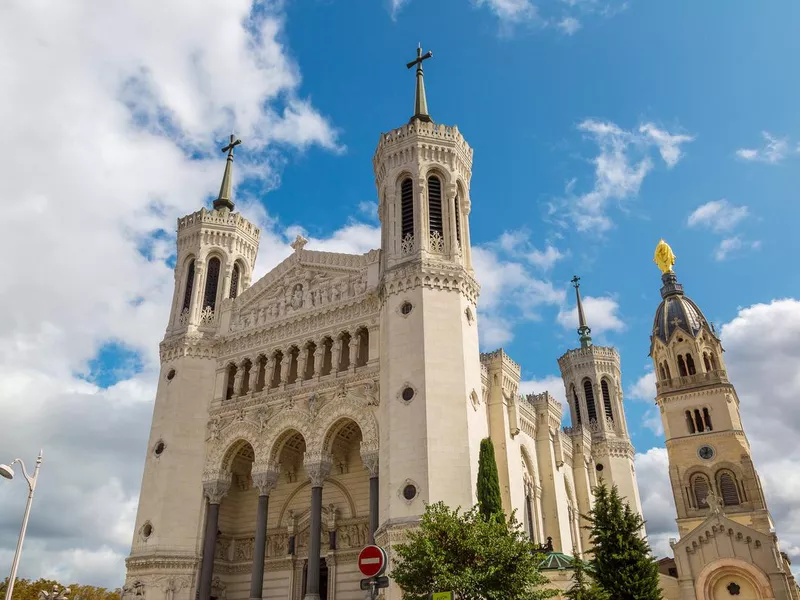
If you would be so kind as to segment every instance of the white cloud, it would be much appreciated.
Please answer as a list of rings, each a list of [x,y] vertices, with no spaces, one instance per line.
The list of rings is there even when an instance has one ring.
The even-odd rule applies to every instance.
[[[503,233],[494,245],[503,251],[518,259],[524,259],[532,265],[544,271],[550,270],[556,262],[564,258],[565,254],[551,244],[547,243],[544,250],[540,250],[533,245],[527,232],[520,230],[510,230]]]
[[[560,20],[557,25],[559,29],[567,35],[574,35],[581,28],[581,24],[579,20],[574,17],[568,16]]]
[[[409,0],[390,0],[390,14],[392,19],[395,20],[397,17],[401,9],[407,4]]]
[[[744,249],[757,250],[761,245],[760,241],[745,241],[739,236],[733,236],[722,240],[716,248],[714,252],[714,256],[716,260],[721,261],[725,260],[732,254]]]
[[[796,409],[796,400],[800,394],[800,372],[796,367],[800,359],[800,300],[785,299],[741,309],[735,318],[721,327],[721,338],[727,351],[724,358],[728,374],[737,391],[744,428],[751,445],[754,464],[760,475],[769,509],[774,521],[782,549],[788,553],[795,566],[800,560],[800,512],[797,508],[797,499],[800,495],[800,477],[796,468],[800,460],[800,447],[785,441],[800,438],[800,414]],[[651,544],[661,556],[669,554],[668,537],[678,537],[674,521],[675,514],[667,470],[666,449],[654,448],[636,456],[637,475]]]
[[[582,298],[587,324],[591,329],[593,335],[601,335],[606,332],[621,331],[625,330],[625,325],[618,315],[619,306],[616,300],[610,297],[595,297],[587,296]],[[563,307],[559,312],[557,318],[558,323],[566,329],[578,329],[578,320],[577,305],[569,308]]]
[[[562,415],[565,421],[569,421],[569,407],[566,400],[564,384],[562,378],[556,375],[548,375],[542,378],[526,380],[520,381],[519,391],[523,394],[540,394],[546,391],[548,392],[561,403],[563,412]]]
[[[611,122],[586,119],[577,126],[598,145],[599,152],[592,161],[595,167],[595,179],[593,189],[576,197],[573,193],[575,182],[571,180],[566,193],[568,197],[561,200],[560,205],[580,231],[606,231],[612,227],[612,221],[607,213],[609,204],[613,201],[622,202],[637,195],[645,178],[655,165],[649,153],[654,146],[670,169],[681,159],[681,145],[693,141],[692,135],[672,134],[658,128],[651,123],[642,124],[637,132],[626,130]]]
[[[629,389],[626,396],[631,399],[652,403],[655,401],[656,393],[656,377],[654,372],[651,369],[640,377]]]
[[[736,155],[741,159],[754,162],[762,162],[772,164],[776,164],[782,161],[789,151],[789,143],[787,138],[779,138],[774,136],[768,132],[763,131],[762,136],[765,142],[763,147],[759,148],[743,148],[736,151]]]
[[[717,233],[725,232],[733,230],[737,225],[749,216],[749,210],[747,206],[734,206],[725,199],[710,201],[701,205],[692,212],[688,218],[687,222],[690,227],[703,226],[708,228]]]
[[[533,18],[537,13],[536,6],[529,0],[471,0],[479,7],[487,6],[501,21],[510,22],[517,22]]]

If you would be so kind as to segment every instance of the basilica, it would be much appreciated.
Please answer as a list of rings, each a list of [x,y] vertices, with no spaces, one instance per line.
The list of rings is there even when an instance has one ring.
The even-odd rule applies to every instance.
[[[479,285],[473,268],[470,233],[472,149],[457,127],[435,123],[428,112],[421,64],[431,55],[417,51],[415,111],[409,122],[380,136],[373,161],[381,229],[381,248],[359,255],[314,251],[300,235],[292,244],[293,254],[253,282],[260,231],[234,208],[231,179],[236,139],[231,137],[221,188],[211,210],[204,208],[178,220],[174,294],[165,336],[160,346],[161,369],[123,598],[154,600],[361,600],[357,554],[365,544],[378,543],[391,555],[431,501],[466,507],[474,505],[480,440],[489,437],[494,443],[504,509],[519,514],[528,536],[551,551],[542,571],[562,590],[570,582],[565,556],[590,552],[584,517],[593,505],[592,487],[601,479],[616,486],[635,511],[642,511],[624,408],[619,355],[615,348],[594,346],[582,307],[578,279],[574,280],[580,327],[576,346],[558,359],[569,404],[569,419],[551,393],[520,395],[520,365],[502,350],[479,352]],[[657,310],[651,344],[681,538],[662,574],[664,597],[676,600],[729,598],[798,600],[785,555],[780,553],[739,415],[737,394],[727,378],[719,339],[696,305],[685,295],[673,272],[667,245],[660,247],[664,299]],[[392,583],[382,597],[399,600],[403,592]]]

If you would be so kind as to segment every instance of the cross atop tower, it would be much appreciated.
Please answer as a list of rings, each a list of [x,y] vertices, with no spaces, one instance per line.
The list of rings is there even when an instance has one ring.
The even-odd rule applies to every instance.
[[[411,120],[416,119],[427,122],[433,122],[428,112],[423,75],[423,69],[422,65],[423,61],[432,57],[432,52],[429,51],[423,55],[421,44],[417,48],[417,56],[415,60],[407,63],[407,69],[417,66],[416,73],[415,110]]]
[[[234,148],[242,143],[241,139],[236,139],[232,133],[230,139],[230,143],[221,149],[222,152],[228,152],[228,157],[232,159],[233,153]]]
[[[231,179],[232,166],[234,153],[234,148],[242,143],[241,140],[236,138],[232,133],[228,144],[220,150],[228,153],[224,174],[218,198],[214,201],[213,206],[214,210],[227,209],[233,212],[234,205],[231,199],[231,190],[232,186]]]

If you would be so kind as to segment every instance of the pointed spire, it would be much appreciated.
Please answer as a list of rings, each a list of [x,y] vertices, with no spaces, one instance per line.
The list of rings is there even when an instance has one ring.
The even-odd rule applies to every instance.
[[[416,72],[415,110],[411,120],[416,119],[427,122],[432,122],[432,119],[428,113],[427,103],[424,84],[422,62],[432,57],[432,52],[429,51],[423,55],[420,43],[417,50],[417,57],[414,61],[407,63],[407,68],[417,67]]]
[[[575,289],[576,293],[579,326],[577,330],[580,336],[581,347],[586,348],[592,346],[592,340],[590,336],[591,330],[587,324],[585,315],[579,290],[580,284],[579,285],[580,278],[575,275],[571,281]]]
[[[232,212],[234,208],[234,204],[231,199],[232,194],[231,190],[232,186],[231,178],[234,150],[237,145],[241,144],[241,140],[236,138],[232,133],[230,139],[230,143],[220,150],[228,153],[226,164],[218,198],[213,203],[213,209],[218,210],[225,208]]]

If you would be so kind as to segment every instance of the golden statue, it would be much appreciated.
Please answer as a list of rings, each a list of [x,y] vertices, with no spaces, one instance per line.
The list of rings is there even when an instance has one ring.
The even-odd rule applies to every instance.
[[[675,262],[675,256],[670,246],[661,238],[660,241],[655,250],[654,261],[663,274],[673,271],[672,267]]]

